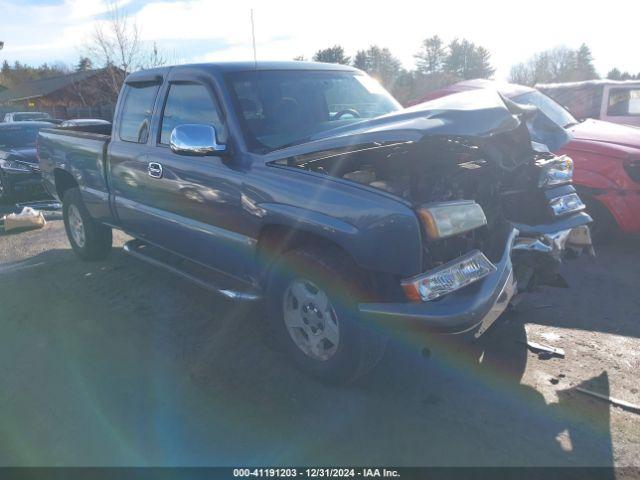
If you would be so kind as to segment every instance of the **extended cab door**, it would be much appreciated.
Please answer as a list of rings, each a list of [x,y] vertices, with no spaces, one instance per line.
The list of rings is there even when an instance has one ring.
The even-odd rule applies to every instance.
[[[152,215],[147,208],[150,201],[154,182],[148,174],[148,168],[153,114],[162,84],[162,77],[155,75],[148,78],[143,77],[133,82],[127,82],[123,87],[118,107],[118,115],[115,121],[108,153],[108,178],[116,215],[122,228],[128,233],[140,238],[147,238],[151,233],[159,228],[159,219]]]
[[[227,144],[227,129],[213,87],[205,76],[182,73],[181,69],[177,69],[168,76],[160,92],[151,139],[143,157],[138,157],[135,176],[142,174],[143,179],[135,180],[135,199],[133,191],[126,200],[133,199],[144,220],[138,227],[142,238],[178,254],[228,274],[241,278],[252,260],[255,240],[243,234],[250,230],[241,206],[242,189],[245,172],[234,168],[234,163],[229,155],[192,156],[174,153],[169,146],[172,129],[182,124],[207,124],[216,128],[218,144]]]

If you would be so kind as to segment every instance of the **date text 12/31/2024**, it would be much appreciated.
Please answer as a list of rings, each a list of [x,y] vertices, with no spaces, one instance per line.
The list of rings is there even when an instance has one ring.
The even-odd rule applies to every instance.
[[[246,468],[242,469],[234,469],[233,476],[241,478],[246,477],[279,478],[294,478],[298,477],[303,478],[355,478],[359,477],[366,478],[399,478],[400,474],[397,470],[382,468],[307,468],[303,469],[291,468],[258,468],[250,469]]]

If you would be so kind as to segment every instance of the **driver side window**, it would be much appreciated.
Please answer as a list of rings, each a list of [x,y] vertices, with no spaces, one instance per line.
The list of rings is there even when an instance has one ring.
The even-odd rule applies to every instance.
[[[171,84],[163,113],[160,140],[160,144],[169,145],[171,133],[175,127],[185,124],[203,124],[210,125],[215,128],[218,143],[224,144],[227,140],[227,135],[216,106],[209,92],[203,85],[197,84]]]

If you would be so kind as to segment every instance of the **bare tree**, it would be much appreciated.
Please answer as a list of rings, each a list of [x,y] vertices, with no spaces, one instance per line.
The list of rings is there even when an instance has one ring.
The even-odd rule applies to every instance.
[[[114,0],[109,0],[106,16],[106,21],[97,22],[90,40],[85,47],[88,56],[94,65],[104,68],[107,73],[105,87],[111,92],[111,97],[115,100],[127,75],[136,70],[156,67],[165,65],[168,61],[168,56],[160,50],[155,42],[149,49],[141,39],[139,25],[123,11]]]
[[[125,77],[136,68],[136,64],[141,54],[141,46],[138,27],[136,23],[131,21],[126,13],[122,12],[114,0],[109,1],[106,21],[96,23],[90,40],[86,46],[87,53],[94,65],[98,65],[105,69],[107,73],[105,77],[107,86],[113,98],[117,97]]]
[[[151,68],[160,67],[168,64],[170,56],[164,51],[159,48],[156,42],[153,42],[152,47],[144,59],[143,63],[139,66],[142,68]]]

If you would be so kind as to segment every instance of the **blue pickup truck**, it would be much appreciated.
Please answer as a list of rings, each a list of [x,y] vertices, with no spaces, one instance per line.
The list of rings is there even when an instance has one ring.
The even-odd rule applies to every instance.
[[[137,72],[127,77],[119,98],[112,131],[50,128],[39,132],[38,151],[46,190],[62,201],[66,230],[73,250],[84,260],[103,259],[110,251],[114,227],[135,238],[123,247],[131,255],[173,272],[235,301],[264,301],[266,322],[298,366],[322,378],[346,382],[368,371],[380,358],[390,331],[482,335],[503,312],[515,294],[542,284],[559,284],[555,268],[565,252],[590,248],[589,218],[571,183],[573,162],[531,142],[526,123],[532,112],[488,91],[464,93],[405,109],[365,73],[347,66],[296,62],[274,63],[228,63],[176,66]]]

